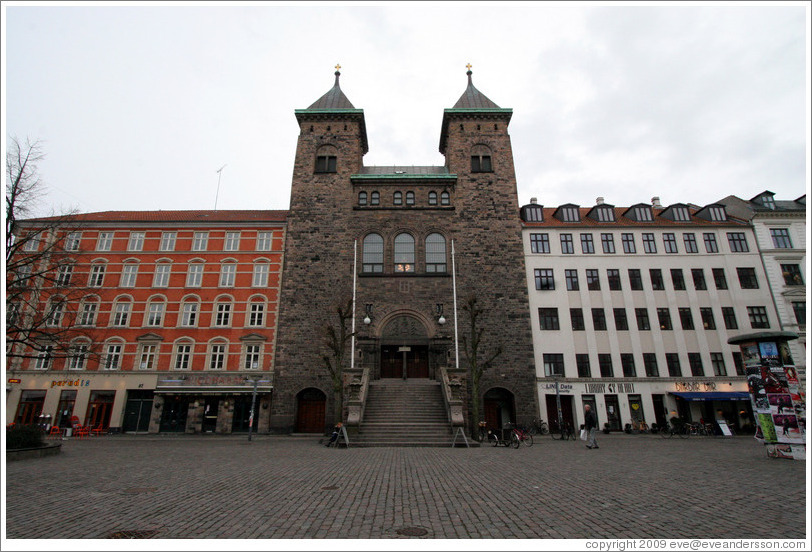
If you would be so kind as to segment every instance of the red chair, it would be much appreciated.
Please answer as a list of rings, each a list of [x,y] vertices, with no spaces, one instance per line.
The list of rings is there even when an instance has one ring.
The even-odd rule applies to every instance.
[[[62,431],[59,427],[55,426],[52,426],[49,431],[48,436],[49,439],[61,439],[62,435]]]
[[[85,426],[80,426],[75,429],[73,435],[78,439],[82,439],[90,437],[90,428]]]
[[[91,434],[95,436],[100,436],[103,434],[107,433],[107,428],[101,427],[103,426],[99,426],[91,430]]]

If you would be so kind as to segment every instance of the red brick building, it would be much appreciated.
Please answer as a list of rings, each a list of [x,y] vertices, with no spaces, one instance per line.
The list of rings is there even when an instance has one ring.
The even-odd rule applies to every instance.
[[[253,428],[267,430],[268,425],[286,218],[285,211],[116,211],[82,214],[62,219],[28,220],[22,226],[24,230],[49,229],[21,255],[43,256],[38,261],[50,267],[9,285],[38,295],[32,305],[49,315],[42,334],[70,326],[70,350],[63,354],[47,346],[35,353],[12,343],[7,370],[8,421],[31,423],[39,413],[50,414],[53,423],[64,427],[75,414],[83,425],[131,431],[225,432],[246,431],[255,378],[259,408]],[[25,309],[10,300],[9,311]],[[57,240],[43,257],[50,240]]]

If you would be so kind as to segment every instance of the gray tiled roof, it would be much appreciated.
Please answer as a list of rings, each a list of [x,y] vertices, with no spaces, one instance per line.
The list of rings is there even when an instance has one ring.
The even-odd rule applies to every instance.
[[[467,73],[468,77],[468,85],[465,91],[453,107],[453,109],[489,109],[494,108],[498,109],[500,107],[475,88],[472,82],[472,73],[469,69]]]
[[[335,82],[333,88],[331,89],[315,102],[306,109],[310,110],[323,109],[325,110],[342,109],[356,109],[340,89],[339,82],[340,73],[336,70],[335,75]]]

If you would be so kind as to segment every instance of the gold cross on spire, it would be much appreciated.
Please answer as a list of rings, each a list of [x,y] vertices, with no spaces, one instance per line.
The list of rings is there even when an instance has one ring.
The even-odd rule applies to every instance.
[[[340,64],[337,64],[335,67],[335,68],[337,71],[340,70],[341,67]]]
[[[472,66],[469,62],[466,66],[466,68],[470,71],[472,67]]]

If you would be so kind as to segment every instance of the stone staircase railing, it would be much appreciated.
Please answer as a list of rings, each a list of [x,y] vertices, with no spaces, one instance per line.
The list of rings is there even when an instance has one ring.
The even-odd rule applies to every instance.
[[[453,427],[464,426],[463,403],[461,394],[462,390],[462,384],[458,378],[449,376],[448,370],[444,365],[438,367],[443,395],[448,415],[448,419]]]
[[[349,384],[349,399],[347,403],[348,408],[347,425],[351,427],[358,427],[363,420],[364,409],[368,390],[370,371],[370,367],[364,367],[359,378],[356,374]]]

